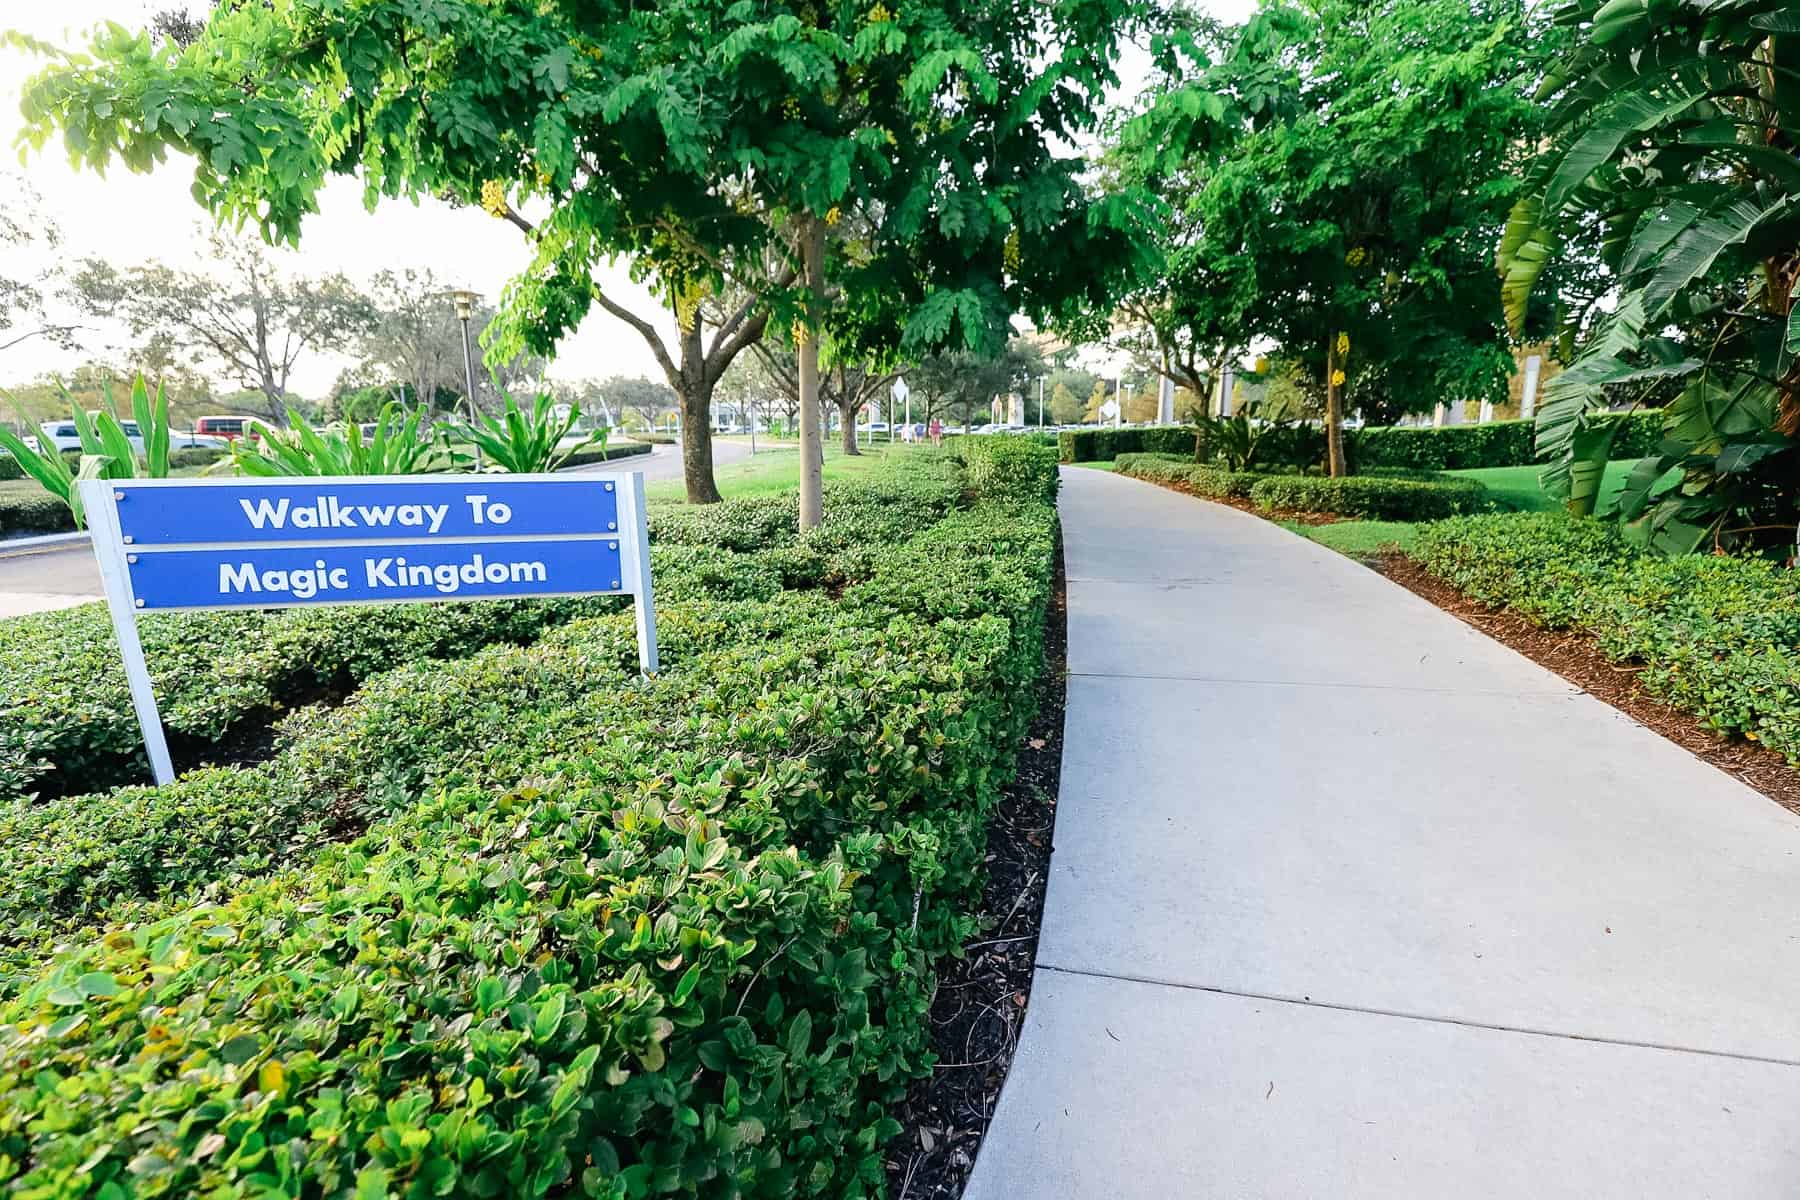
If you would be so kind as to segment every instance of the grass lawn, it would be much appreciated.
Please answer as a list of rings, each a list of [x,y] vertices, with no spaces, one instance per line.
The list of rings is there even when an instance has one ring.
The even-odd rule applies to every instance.
[[[1282,527],[1352,557],[1368,557],[1387,549],[1407,550],[1411,548],[1417,527],[1415,522],[1353,521],[1324,525],[1311,525],[1290,521],[1278,521]]]
[[[798,448],[778,447],[765,450],[759,438],[758,452],[751,460],[717,468],[715,475],[721,494],[728,499],[765,495],[798,488],[800,457]],[[887,454],[931,453],[928,449],[899,445],[891,447],[884,444],[854,457],[846,456],[835,441],[825,447],[823,473],[827,480],[851,478],[866,474]],[[676,479],[651,483],[645,490],[651,499],[681,499],[686,495],[683,481]]]
[[[1543,469],[1539,464],[1514,467],[1456,471],[1449,473],[1482,482],[1496,501],[1506,507],[1519,511],[1548,511],[1558,507],[1558,502],[1545,495],[1538,482]],[[1630,472],[1639,460],[1619,460],[1608,463],[1600,498],[1602,507],[1611,502],[1623,487]]]
[[[1286,528],[1353,557],[1368,557],[1386,548],[1410,549],[1417,525],[1403,522],[1354,521],[1322,526],[1309,526],[1282,521]],[[1543,493],[1539,481],[1543,468],[1540,464],[1513,467],[1466,470],[1447,472],[1484,483],[1493,499],[1506,509],[1518,511],[1552,511],[1560,503]],[[1638,460],[1617,460],[1608,464],[1602,487],[1601,500],[1602,506],[1615,498]]]
[[[1075,464],[1067,464],[1100,471],[1111,472],[1116,471],[1116,464],[1114,460],[1100,460],[1102,461],[1083,462]]]

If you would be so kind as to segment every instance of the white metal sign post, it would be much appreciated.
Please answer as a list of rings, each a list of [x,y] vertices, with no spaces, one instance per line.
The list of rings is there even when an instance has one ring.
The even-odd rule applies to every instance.
[[[158,784],[172,781],[174,772],[137,626],[139,612],[486,600],[598,594],[626,594],[634,598],[640,668],[648,675],[659,668],[643,477],[631,474],[375,476],[236,479],[83,480],[78,484],[149,762]]]

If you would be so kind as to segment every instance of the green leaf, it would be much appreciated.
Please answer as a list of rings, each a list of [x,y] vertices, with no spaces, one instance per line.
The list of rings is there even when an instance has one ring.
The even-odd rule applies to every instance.
[[[84,996],[105,998],[119,995],[120,988],[112,975],[102,972],[91,972],[78,977],[75,986]]]

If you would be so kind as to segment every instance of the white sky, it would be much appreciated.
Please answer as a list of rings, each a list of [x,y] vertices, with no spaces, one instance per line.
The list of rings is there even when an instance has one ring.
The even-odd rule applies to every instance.
[[[524,240],[515,228],[476,209],[454,209],[440,201],[385,201],[373,214],[364,209],[358,183],[340,178],[328,184],[320,199],[321,212],[304,224],[299,250],[282,255],[297,274],[342,272],[359,282],[384,269],[427,266],[443,278],[497,300],[506,281],[529,260]],[[29,156],[22,169],[62,230],[66,258],[98,257],[122,266],[154,258],[176,266],[203,267],[200,224],[210,220],[190,197],[191,170],[184,159],[173,158],[150,175],[135,175],[117,166],[104,177],[74,170],[54,138],[42,153]],[[107,20],[143,27],[155,11],[175,6],[175,0],[58,0],[42,5],[6,0],[0,24],[68,48],[85,45],[85,32]],[[551,374],[564,379],[618,374],[660,376],[640,336],[617,321],[597,312],[562,344]],[[86,352],[65,352],[38,338],[0,352],[0,385],[16,384],[105,355],[122,331],[99,330],[87,334]],[[18,100],[21,83],[42,66],[42,59],[0,48],[0,145],[9,167],[20,124]],[[305,395],[323,395],[348,359],[317,353],[304,358],[296,368],[295,390]],[[658,310],[645,290],[629,282],[622,263],[603,282],[610,294],[643,314]],[[1223,17],[1241,19],[1254,7],[1254,0],[1204,0],[1202,6]],[[27,273],[32,261],[0,246],[0,274]],[[1123,72],[1128,81],[1143,69],[1128,59]]]

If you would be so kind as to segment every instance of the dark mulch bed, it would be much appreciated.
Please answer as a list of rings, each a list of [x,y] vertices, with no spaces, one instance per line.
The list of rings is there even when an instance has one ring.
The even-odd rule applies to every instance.
[[[938,1065],[930,1078],[916,1082],[895,1115],[906,1130],[891,1146],[887,1165],[891,1200],[952,1200],[961,1196],[1011,1062],[1030,994],[1058,797],[1066,688],[1066,605],[1064,569],[1059,545],[1053,598],[1047,620],[1044,670],[1038,689],[1036,718],[1020,750],[1016,779],[1006,790],[990,822],[981,933],[966,948],[965,957],[943,966],[931,1014]]]
[[[1547,630],[1512,612],[1492,610],[1439,580],[1403,554],[1390,552],[1367,561],[1384,575],[1557,674],[1788,809],[1800,814],[1800,772],[1789,766],[1782,755],[1757,744],[1725,736],[1709,728],[1693,716],[1645,692],[1638,683],[1639,668],[1608,660],[1589,636],[1578,632]]]

